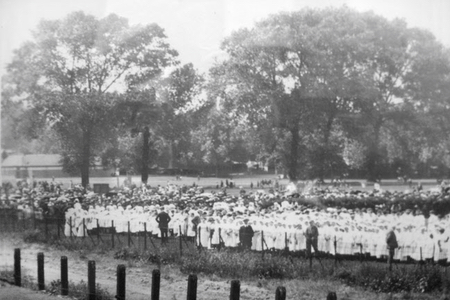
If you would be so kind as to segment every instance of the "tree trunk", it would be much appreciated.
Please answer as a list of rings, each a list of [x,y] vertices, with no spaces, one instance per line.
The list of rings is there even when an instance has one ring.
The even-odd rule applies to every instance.
[[[382,121],[380,117],[374,126],[373,136],[370,143],[370,147],[367,159],[367,180],[375,182],[380,178],[380,170],[379,166],[380,164],[379,143],[379,139]]]
[[[142,158],[141,175],[141,179],[142,183],[146,184],[148,179],[148,174],[149,154],[149,146],[150,148],[149,141],[150,135],[149,128],[145,127],[143,131],[143,139]]]
[[[288,168],[288,174],[291,181],[293,181],[297,180],[298,174],[298,151],[299,141],[300,139],[299,134],[298,125],[297,125],[290,129],[290,130],[292,138],[291,143],[290,156]]]
[[[171,141],[169,141],[169,163],[168,168],[171,169],[174,167],[174,163],[172,162],[174,162],[173,147],[173,142]]]
[[[321,148],[319,150],[319,156],[318,154],[319,160],[318,162],[319,166],[319,171],[318,175],[319,179],[323,180],[325,179],[325,175],[329,172],[327,165],[328,165],[330,161],[330,157],[329,140],[334,119],[334,116],[330,116],[324,129],[323,140],[323,144]],[[334,174],[329,174],[332,175]]]
[[[82,157],[80,169],[81,173],[82,186],[86,189],[89,184],[89,178],[90,158],[90,132],[84,132],[83,137],[83,144]]]

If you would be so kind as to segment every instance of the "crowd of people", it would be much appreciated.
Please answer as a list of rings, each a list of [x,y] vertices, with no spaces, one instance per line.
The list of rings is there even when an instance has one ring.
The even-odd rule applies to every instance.
[[[70,189],[64,189],[56,183],[38,183],[31,187],[24,187],[9,195],[8,201],[3,194],[0,208],[14,208],[26,214],[36,213],[44,217],[58,217],[65,219],[65,236],[83,236],[95,228],[114,228],[116,233],[133,232],[146,232],[166,240],[167,236],[183,235],[195,241],[198,246],[211,249],[219,246],[250,249],[256,251],[266,250],[273,251],[288,250],[292,252],[302,251],[345,255],[366,254],[375,257],[390,257],[401,260],[423,260],[427,259],[446,260],[450,249],[450,214],[440,214],[434,211],[422,211],[426,205],[412,207],[399,205],[398,197],[404,200],[414,197],[425,203],[448,198],[444,190],[426,191],[416,191],[402,194],[377,191],[365,192],[348,189],[326,188],[309,188],[288,193],[278,190],[241,190],[237,195],[230,195],[224,187],[208,192],[199,186],[181,186],[174,184],[152,187],[148,185],[123,189],[116,193],[96,194],[77,185]],[[370,197],[387,198],[384,203],[365,207],[348,208],[350,200],[365,204]],[[395,235],[396,245],[391,244],[387,236],[388,232]],[[330,202],[330,198],[335,205],[322,205]]]

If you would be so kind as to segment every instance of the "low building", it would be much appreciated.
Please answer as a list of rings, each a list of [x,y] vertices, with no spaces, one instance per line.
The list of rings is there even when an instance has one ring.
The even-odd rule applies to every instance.
[[[74,176],[63,171],[62,159],[60,155],[56,154],[11,154],[3,160],[1,170],[3,179],[9,179],[14,178],[19,179],[32,178],[49,178],[72,177]],[[90,177],[103,177],[110,176],[115,171],[111,169],[104,169],[99,159],[95,162],[95,166],[90,169]]]

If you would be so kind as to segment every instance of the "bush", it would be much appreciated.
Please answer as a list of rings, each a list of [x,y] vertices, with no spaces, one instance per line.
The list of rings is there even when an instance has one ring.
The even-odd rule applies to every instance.
[[[180,262],[180,254],[178,249],[173,247],[169,247],[165,245],[161,245],[157,253],[148,250],[142,252],[135,248],[123,248],[118,251],[114,253],[114,258],[119,259],[137,262],[137,261],[144,262],[149,262],[159,264],[172,264]]]
[[[444,291],[450,287],[450,280],[444,276],[438,266],[429,266],[425,268],[421,268],[411,265],[393,270],[389,272],[386,265],[374,262],[365,263],[355,262],[345,262],[345,269],[334,269],[334,261],[327,259],[322,259],[319,267],[315,259],[313,269],[309,269],[309,263],[302,258],[293,258],[277,254],[267,253],[263,260],[260,253],[246,252],[237,252],[226,250],[221,252],[207,251],[186,255],[181,258],[180,270],[185,273],[195,273],[214,274],[220,277],[229,278],[240,278],[281,279],[306,278],[315,279],[335,279],[352,286],[360,286],[368,290],[380,293],[427,293]]]
[[[223,252],[206,251],[195,254],[182,256],[180,270],[185,273],[194,273],[215,274],[222,277],[241,278],[249,277],[287,279],[299,277],[300,275],[308,272],[306,265],[297,259],[293,260],[292,258],[279,255],[266,254],[263,260],[260,253],[246,252],[236,252],[228,250],[221,251]]]
[[[42,243],[47,242],[47,240],[44,234],[38,229],[33,229],[35,230],[27,230],[23,232],[23,238],[24,242],[29,243]]]
[[[396,293],[405,292],[426,293],[442,291],[449,286],[449,280],[442,275],[439,267],[433,266],[426,269],[413,266],[409,266],[401,269],[397,269],[391,272],[387,272],[385,266],[377,264],[372,264],[368,265],[361,265],[357,267],[351,272],[347,270],[336,274],[335,277],[347,284],[357,286],[361,286],[371,291],[386,293]]]
[[[76,284],[70,281],[68,291],[69,289],[69,297],[72,297],[76,299],[88,299],[88,287],[86,282],[82,281]],[[111,300],[115,298],[107,291],[102,288],[97,283],[96,288],[96,300]],[[59,280],[52,281],[47,289],[48,292],[54,295],[59,294],[61,290],[61,281]]]

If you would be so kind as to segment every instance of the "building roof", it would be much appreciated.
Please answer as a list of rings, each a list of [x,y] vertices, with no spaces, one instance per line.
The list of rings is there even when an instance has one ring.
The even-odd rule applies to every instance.
[[[27,155],[19,154],[14,154],[8,156],[2,163],[2,167],[28,167],[47,166],[49,167],[60,166],[62,165],[61,160],[61,156],[58,154],[31,154]]]

